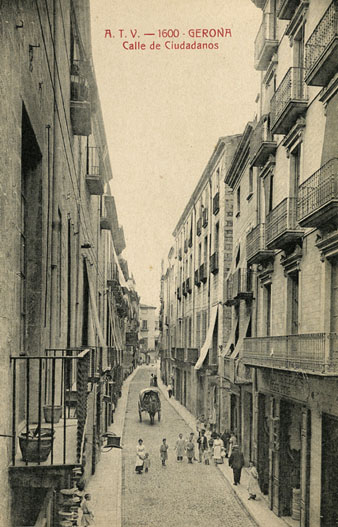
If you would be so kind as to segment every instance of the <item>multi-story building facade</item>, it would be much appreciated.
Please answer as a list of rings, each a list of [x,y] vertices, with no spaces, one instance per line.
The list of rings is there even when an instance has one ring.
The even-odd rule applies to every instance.
[[[140,316],[139,333],[140,351],[143,355],[143,359],[145,363],[154,362],[156,357],[157,347],[159,336],[158,321],[156,315],[156,311],[158,309],[154,306],[147,305],[141,303],[139,307],[139,318]]]
[[[101,437],[110,424],[112,410],[121,389],[123,357],[126,346],[126,332],[137,310],[138,298],[123,275],[119,261],[124,242],[109,184],[112,177],[102,116],[91,59],[89,1],[73,2],[7,2],[1,5],[2,37],[1,70],[1,143],[0,193],[2,216],[0,289],[2,293],[1,314],[1,433],[2,448],[0,475],[2,494],[0,521],[1,525],[56,525],[60,517],[61,489],[72,485],[80,476],[85,482],[94,471],[99,458]]]
[[[224,278],[230,269],[232,249],[232,193],[222,182],[240,136],[221,137],[173,233],[175,243],[168,256],[168,267],[162,278],[161,294],[162,306],[162,340],[161,345],[162,375],[173,384],[175,397],[196,415],[204,415],[215,428],[219,419],[220,393],[218,379],[218,369],[219,355],[228,338],[230,325],[229,308],[223,306],[224,288]]]
[[[262,72],[256,123],[248,124],[253,128],[248,139],[248,168],[244,173],[235,165],[226,180],[236,192],[242,185],[250,186],[250,173],[257,179],[254,189],[256,206],[246,208],[247,219],[235,218],[234,233],[242,221],[250,229],[246,236],[246,269],[253,271],[251,314],[251,324],[243,342],[241,365],[252,368],[252,456],[257,463],[262,491],[267,494],[271,507],[277,515],[294,518],[303,527],[327,527],[335,524],[338,519],[334,488],[338,475],[336,446],[338,408],[333,394],[337,391],[337,257],[338,253],[337,234],[338,108],[337,47],[338,3],[330,0],[253,1],[262,11],[262,23],[255,42],[255,67]]]

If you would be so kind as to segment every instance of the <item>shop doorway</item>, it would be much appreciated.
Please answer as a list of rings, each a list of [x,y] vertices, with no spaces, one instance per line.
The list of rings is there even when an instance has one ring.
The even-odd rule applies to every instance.
[[[263,494],[267,495],[269,490],[269,413],[268,398],[264,394],[258,393],[258,441],[257,464],[257,468],[259,476],[259,484]]]
[[[332,527],[338,525],[338,508],[337,499],[338,477],[338,419],[323,413],[322,426],[322,461],[321,484],[321,527]]]

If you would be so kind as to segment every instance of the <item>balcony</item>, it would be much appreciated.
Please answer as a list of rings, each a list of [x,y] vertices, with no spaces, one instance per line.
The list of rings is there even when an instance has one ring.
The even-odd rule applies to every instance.
[[[199,356],[199,349],[197,348],[186,348],[185,351],[184,361],[193,365],[196,364],[197,361]]]
[[[199,287],[201,283],[200,277],[199,274],[199,270],[198,268],[195,272],[194,277],[194,282],[197,287]]]
[[[185,352],[184,348],[176,348],[175,355],[175,359],[178,361],[184,362],[184,356]]]
[[[180,302],[181,300],[181,289],[179,286],[177,289],[177,298]]]
[[[240,268],[235,271],[227,280],[226,301],[225,303],[228,307],[239,303],[240,300],[250,301],[253,299],[252,284],[252,270],[244,268]]]
[[[243,359],[245,364],[250,366],[270,368],[300,372],[309,374],[326,375],[338,375],[338,335],[334,333],[316,333],[314,334],[301,334],[295,335],[245,338],[243,348]]]
[[[182,290],[183,296],[185,296],[186,297],[188,292],[187,292],[186,288],[186,284],[185,280],[182,284]]]
[[[202,231],[202,218],[199,218],[197,222],[197,225],[196,230],[197,236],[200,236]]]
[[[324,165],[304,182],[300,186],[298,191],[297,214],[298,223],[303,227],[314,227],[319,228],[328,223],[336,220],[338,212],[338,158],[333,158]]]
[[[263,263],[267,260],[271,259],[274,255],[274,251],[268,249],[266,245],[265,232],[265,224],[259,224],[247,235],[246,240],[246,248],[247,260],[248,264],[256,264]]]
[[[263,9],[265,5],[266,1],[267,0],[252,0],[252,1],[256,7]]]
[[[256,70],[262,71],[266,70],[274,53],[277,51],[278,45],[278,41],[276,38],[276,18],[274,13],[263,13],[263,20],[256,37],[254,46],[255,50],[255,61],[254,65]]]
[[[305,45],[305,65],[306,69],[305,76],[305,80],[308,85],[315,86],[326,86],[337,70],[338,56],[338,1],[334,0],[330,5],[326,11]]]
[[[266,244],[268,249],[284,249],[290,245],[296,243],[303,236],[304,231],[299,228],[296,220],[297,202],[297,198],[285,198],[282,202],[273,209],[268,215],[266,219]]]
[[[277,0],[277,15],[279,19],[287,20],[291,20],[291,19],[295,12],[300,2],[300,0]]]
[[[289,132],[299,116],[305,114],[307,107],[307,88],[304,79],[304,75],[305,69],[298,67],[290,67],[280,84],[272,98],[270,103],[271,111],[271,131],[275,134],[285,134]]]
[[[218,214],[219,210],[219,192],[217,192],[213,198],[213,214],[216,215]]]
[[[89,190],[90,194],[95,195],[102,195],[104,192],[103,167],[102,168],[101,154],[100,147],[87,147],[87,166],[86,183]]]
[[[202,283],[206,283],[207,279],[206,265],[202,263],[199,269],[199,278]]]
[[[213,274],[217,274],[219,270],[218,255],[218,251],[215,251],[210,257],[210,272]]]
[[[208,209],[206,206],[203,210],[202,217],[202,224],[203,228],[206,228],[208,224]]]
[[[186,280],[186,292],[190,294],[192,291],[192,289],[191,280],[189,276]]]
[[[273,139],[273,135],[271,132],[269,124],[269,115],[263,115],[254,130],[251,137],[250,144],[250,158],[251,166],[261,167],[265,165],[270,155],[274,155],[277,147],[277,143]]]
[[[25,467],[41,467],[58,470],[62,467],[78,465],[82,462],[83,447],[87,410],[88,382],[100,377],[102,370],[108,363],[108,351],[103,357],[103,349],[93,349],[73,348],[46,350],[42,356],[25,356],[11,357],[12,375],[12,447],[12,466],[19,470]]]
[[[70,118],[74,135],[89,136],[91,133],[91,106],[89,98],[89,85],[86,78],[85,71],[85,66],[83,62],[84,61],[74,60],[71,67],[70,99]]]

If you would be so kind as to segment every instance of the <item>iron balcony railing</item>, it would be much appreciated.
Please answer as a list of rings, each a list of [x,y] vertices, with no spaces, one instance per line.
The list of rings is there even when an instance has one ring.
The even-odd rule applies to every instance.
[[[261,251],[266,251],[265,230],[265,224],[261,223],[263,224],[259,224],[248,233],[246,240],[246,246],[247,260],[249,260],[256,255]]]
[[[286,198],[281,202],[266,216],[266,241],[267,247],[272,242],[289,230],[293,230],[299,229],[296,218],[297,204],[297,198]]]
[[[176,351],[175,356],[176,360],[181,361],[183,362],[184,360],[184,350],[185,352],[184,348],[176,348]]]
[[[330,160],[305,181],[301,184],[298,190],[297,211],[297,218],[300,223],[307,223],[307,219],[316,213],[333,200],[338,200],[338,158],[334,158]],[[315,218],[313,222],[310,220],[307,226],[316,226],[321,224]]]
[[[101,151],[100,147],[94,146],[88,146],[87,149],[87,175],[92,176],[101,176],[102,174]]]
[[[250,366],[264,367],[296,371],[315,374],[338,374],[338,335],[335,333],[316,333],[312,334],[304,334],[279,336],[244,338],[243,357],[244,363]]]
[[[338,36],[338,0],[334,0],[327,9],[305,45],[305,59],[306,79],[318,62],[322,59],[324,55]],[[335,69],[334,68],[325,76],[333,76]],[[317,85],[326,85],[321,83]]]
[[[252,166],[263,166],[267,160],[270,154],[274,153],[277,147],[277,143],[273,139],[273,135],[270,129],[269,119],[270,121],[269,114],[264,114],[261,118],[252,133],[250,141],[250,158]]]
[[[184,361],[189,363],[194,364],[197,362],[199,354],[199,352],[198,348],[186,348],[185,351]]]
[[[100,365],[101,360],[96,349],[71,348],[73,349],[54,349],[46,350],[45,354],[40,356],[23,356],[11,357],[12,377],[12,465],[22,465],[41,464],[48,465],[81,463],[86,418],[87,414],[87,389],[89,380],[93,377]],[[69,443],[75,445],[76,452],[67,447]],[[17,445],[17,435],[21,451],[19,456]]]
[[[276,39],[276,19],[274,13],[264,13],[262,22],[256,37],[254,45],[255,53],[255,65],[256,69],[263,70],[267,67],[275,48],[277,47],[278,43]]]
[[[305,69],[301,67],[290,67],[277,89],[271,100],[270,109],[271,107],[271,130],[275,133],[284,133],[284,131],[274,130],[280,118],[291,103],[306,102],[307,100],[307,90],[304,78]]]
[[[86,77],[85,66],[84,61],[80,60],[73,60],[71,67],[71,91],[70,96],[72,101],[82,102],[89,101],[89,85]]]
[[[219,211],[220,200],[219,199],[219,192],[218,192],[214,195],[213,200],[213,214],[216,215]]]

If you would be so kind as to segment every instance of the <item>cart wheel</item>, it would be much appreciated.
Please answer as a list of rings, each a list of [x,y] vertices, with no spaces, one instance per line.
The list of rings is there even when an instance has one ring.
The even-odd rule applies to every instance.
[[[158,419],[159,423],[161,419],[161,413],[162,412],[158,411]]]
[[[139,413],[139,421],[142,422],[142,415],[140,410]]]

